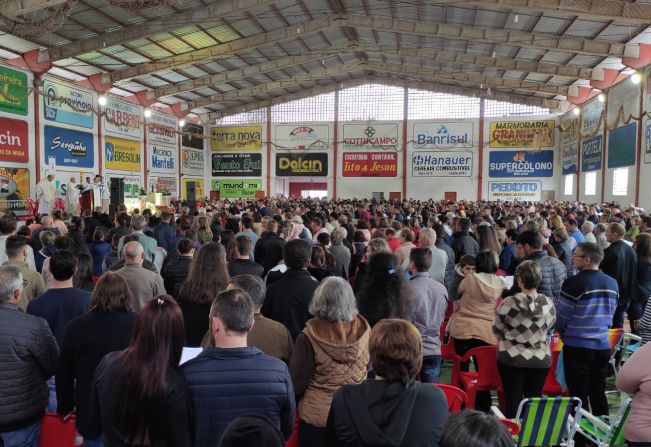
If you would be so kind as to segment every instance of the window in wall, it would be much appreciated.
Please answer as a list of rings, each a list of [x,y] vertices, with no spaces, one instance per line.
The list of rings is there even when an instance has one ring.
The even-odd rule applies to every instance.
[[[628,168],[620,168],[614,170],[613,175],[613,185],[612,194],[615,196],[623,196],[627,195],[628,183]]]
[[[565,196],[572,195],[573,193],[574,178],[574,174],[570,174],[565,176],[564,181],[564,194]]]
[[[271,107],[271,118],[273,122],[293,122],[322,121],[333,122],[335,115],[335,93],[333,92],[279,104]]]
[[[549,109],[540,107],[521,104],[516,104],[507,102],[490,100],[485,100],[485,117],[517,116],[547,115],[551,112]]]
[[[216,120],[216,125],[225,125],[263,123],[267,123],[267,108],[263,108],[255,110],[241,113],[234,115],[229,116]]]
[[[451,119],[478,118],[480,114],[480,99],[472,97],[412,89],[408,89],[408,103],[409,107],[408,116],[409,120],[440,119]]]
[[[402,120],[404,107],[404,88],[400,87],[388,86],[376,84],[369,84],[360,86],[344,89],[339,92],[339,121],[401,120]]]
[[[596,196],[597,172],[595,171],[585,173],[585,188],[584,188],[586,196]]]

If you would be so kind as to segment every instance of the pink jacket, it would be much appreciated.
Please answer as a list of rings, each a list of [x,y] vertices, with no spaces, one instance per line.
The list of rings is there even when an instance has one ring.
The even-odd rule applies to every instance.
[[[651,442],[651,368],[648,367],[651,363],[651,343],[647,343],[636,351],[624,364],[618,373],[616,379],[616,385],[619,390],[629,394],[634,394],[630,416],[624,430],[625,437],[627,441],[636,442]]]

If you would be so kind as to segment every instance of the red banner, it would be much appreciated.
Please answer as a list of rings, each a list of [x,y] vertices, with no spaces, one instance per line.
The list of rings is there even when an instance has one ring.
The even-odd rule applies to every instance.
[[[343,177],[397,177],[397,152],[348,152],[343,154]]]
[[[28,162],[28,127],[27,122],[23,121],[6,118],[0,118],[0,161],[11,162]]]

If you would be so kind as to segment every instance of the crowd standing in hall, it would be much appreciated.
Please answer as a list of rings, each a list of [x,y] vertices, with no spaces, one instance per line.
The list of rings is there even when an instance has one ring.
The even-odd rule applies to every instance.
[[[448,342],[459,357],[477,346],[496,346],[507,417],[514,417],[521,399],[540,396],[552,362],[548,335],[557,330],[563,342],[564,376],[570,395],[580,397],[584,407],[598,416],[608,414],[606,379],[611,357],[608,330],[627,326],[642,338],[642,347],[625,362],[617,377],[617,387],[634,396],[632,414],[625,433],[630,447],[651,446],[651,373],[649,369],[651,328],[651,216],[639,209],[577,203],[540,203],[417,201],[274,199],[205,202],[192,211],[183,202],[158,212],[130,210],[121,205],[112,216],[100,209],[69,214],[47,202],[40,208],[48,213],[21,223],[9,212],[0,217],[0,438],[6,447],[38,445],[40,420],[46,410],[67,418],[75,414],[79,442],[87,446],[251,446],[251,439],[268,440],[267,445],[280,445],[294,432],[302,446],[443,446],[508,445],[509,434],[491,415],[469,410],[448,417],[445,395],[433,384],[440,380],[443,345]],[[489,393],[479,393],[475,408],[486,411],[492,405]],[[41,186],[43,200],[49,199],[47,180]],[[577,435],[577,446],[587,442]]]

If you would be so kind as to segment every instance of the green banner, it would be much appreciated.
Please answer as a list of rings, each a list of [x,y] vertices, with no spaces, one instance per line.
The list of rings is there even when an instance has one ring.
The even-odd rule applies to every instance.
[[[254,180],[212,180],[212,190],[216,191],[220,191],[220,198],[255,198],[256,192],[262,189],[262,181],[253,179]]]
[[[28,100],[27,96],[28,84],[28,79],[25,73],[0,66],[0,111],[26,116],[28,112]]]

